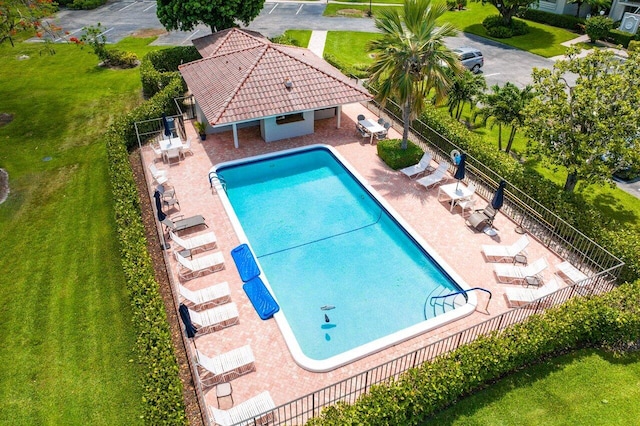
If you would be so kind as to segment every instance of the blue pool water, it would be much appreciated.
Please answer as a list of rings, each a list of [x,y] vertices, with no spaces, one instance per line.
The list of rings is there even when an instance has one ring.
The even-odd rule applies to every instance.
[[[461,289],[451,276],[400,224],[386,205],[339,160],[338,154],[325,147],[315,147],[262,158],[253,158],[240,163],[219,165],[215,170],[226,183],[226,195],[236,217],[281,308],[279,324],[286,338],[290,331],[295,341],[286,340],[288,345],[301,365],[313,370],[328,370],[365,354],[382,348],[407,337],[405,330],[417,329],[422,333],[433,312],[425,309],[425,301],[429,295],[453,292]],[[327,304],[335,309],[322,310]]]

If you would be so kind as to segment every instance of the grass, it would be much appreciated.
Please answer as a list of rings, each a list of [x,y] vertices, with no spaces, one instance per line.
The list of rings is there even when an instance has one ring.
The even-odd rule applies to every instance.
[[[640,406],[636,402],[640,396],[640,351],[615,359],[608,353],[597,350],[582,350],[571,354],[552,359],[509,376],[482,391],[458,401],[454,406],[430,419],[427,424],[463,425],[467,426],[496,425],[635,425],[640,417]]]
[[[40,55],[41,46],[21,43],[14,48],[5,43],[0,45],[1,111],[14,114],[13,122],[0,128],[0,166],[9,172],[11,192],[6,202],[0,206],[1,257],[0,300],[3,310],[0,333],[3,337],[0,352],[0,392],[3,396],[0,424],[24,425],[39,424],[100,425],[139,424],[143,405],[139,370],[133,359],[134,327],[129,318],[130,309],[120,262],[113,215],[113,203],[108,177],[105,146],[99,136],[115,116],[141,102],[139,70],[107,70],[96,67],[98,58],[74,45],[58,45],[54,56]],[[143,54],[150,49],[150,39],[128,39],[115,47]],[[19,55],[29,55],[30,59],[18,60]]]
[[[367,45],[372,40],[381,36],[373,33],[334,31],[328,31],[324,52],[333,55],[342,63],[356,65],[360,64],[369,65],[374,61],[369,55]]]
[[[293,40],[297,41],[298,45],[299,46],[304,48],[308,47],[312,31],[310,30],[288,30],[283,34]]]

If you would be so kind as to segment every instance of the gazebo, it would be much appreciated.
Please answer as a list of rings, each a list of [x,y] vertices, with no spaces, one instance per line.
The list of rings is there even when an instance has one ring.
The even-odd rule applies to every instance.
[[[237,128],[259,125],[262,138],[267,142],[314,133],[314,120],[336,117],[337,127],[340,127],[341,105],[370,100],[371,96],[368,91],[307,49],[273,43],[256,32],[232,28],[193,40],[194,45],[203,58],[180,66],[179,70],[196,102],[196,116],[199,121],[207,123],[207,133],[232,130],[235,148],[239,147]]]

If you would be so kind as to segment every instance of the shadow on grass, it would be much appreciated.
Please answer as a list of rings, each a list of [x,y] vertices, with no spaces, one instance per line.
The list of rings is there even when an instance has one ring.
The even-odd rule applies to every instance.
[[[436,424],[440,425],[461,424],[474,424],[473,419],[481,409],[490,404],[495,403],[503,399],[511,392],[516,389],[531,388],[535,387],[537,382],[547,379],[552,374],[568,370],[567,374],[577,374],[571,370],[571,366],[577,363],[592,363],[589,358],[596,356],[612,365],[630,365],[640,362],[640,351],[632,352],[618,356],[604,350],[590,349],[583,349],[565,355],[544,360],[538,364],[532,365],[521,371],[517,372],[489,385],[484,389],[462,399],[450,407],[428,418],[423,424]],[[497,424],[500,419],[495,419]],[[593,372],[595,376],[599,372]]]
[[[592,198],[592,204],[607,217],[615,218],[619,223],[640,223],[640,217],[637,212],[623,208],[620,202],[609,193],[601,193]]]
[[[521,36],[517,36],[505,39],[502,39],[489,36],[480,22],[467,26],[462,29],[463,32],[474,34],[494,41],[538,54],[542,54],[542,51],[557,45],[556,35],[552,31],[548,31],[542,28],[529,25],[529,33]]]

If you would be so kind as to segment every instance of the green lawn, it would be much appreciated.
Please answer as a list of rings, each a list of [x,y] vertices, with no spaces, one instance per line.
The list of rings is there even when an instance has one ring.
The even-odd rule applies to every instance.
[[[376,38],[380,37],[380,35],[373,33],[335,31],[328,31],[324,52],[333,55],[342,63],[355,65],[362,64],[367,65],[371,64],[373,60],[368,52],[367,46],[370,41]]]
[[[298,46],[306,48],[309,43],[312,31],[310,30],[287,30],[284,34],[285,36],[290,38],[296,41]]]
[[[593,350],[583,350],[571,354],[548,360],[541,364],[516,373],[492,384],[486,389],[459,401],[452,407],[440,413],[424,424],[472,426],[493,425],[621,425],[637,425],[640,418],[640,406],[637,402],[640,397],[640,351],[621,358],[614,358],[606,352]]]
[[[130,309],[120,262],[107,169],[106,149],[99,136],[115,116],[141,102],[139,70],[107,70],[96,68],[97,58],[74,45],[58,45],[54,56],[39,53],[42,46],[20,43],[14,48],[6,43],[0,45],[0,100],[0,112],[15,114],[13,122],[0,128],[0,166],[9,172],[11,193],[7,201],[0,206],[1,257],[0,300],[3,310],[0,326],[0,393],[2,397],[0,424],[112,425],[139,424],[142,411],[141,373],[133,359],[134,327],[129,318]],[[129,40],[116,47],[143,54],[150,49],[147,45],[151,40]],[[20,55],[28,55],[30,59],[20,60]]]

